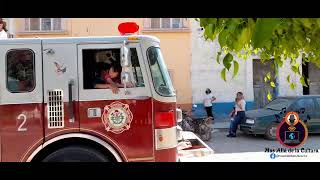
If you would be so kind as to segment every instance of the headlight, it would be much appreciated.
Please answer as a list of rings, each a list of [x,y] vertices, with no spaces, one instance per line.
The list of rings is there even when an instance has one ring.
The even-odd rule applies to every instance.
[[[249,124],[254,124],[255,122],[255,120],[253,119],[246,119],[246,123]]]

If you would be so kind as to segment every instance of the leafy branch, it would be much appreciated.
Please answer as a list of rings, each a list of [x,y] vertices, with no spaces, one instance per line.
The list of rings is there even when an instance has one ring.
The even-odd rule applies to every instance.
[[[233,65],[233,77],[237,76],[239,69],[239,63],[235,60],[235,56],[239,59],[246,59],[253,54],[259,55],[262,62],[272,59],[274,60],[274,68],[283,67],[285,61],[290,61],[291,71],[300,76],[300,83],[304,86],[308,86],[309,80],[305,78],[301,72],[301,66],[307,62],[313,63],[320,68],[320,18],[200,18],[196,20],[200,22],[200,26],[204,28],[204,38],[208,41],[215,41],[217,38],[221,48],[217,55],[216,59],[219,65],[222,61],[224,67],[221,72],[221,76],[224,81],[227,81],[226,74],[230,70]],[[287,81],[289,82],[292,89],[296,89],[296,84],[291,79],[290,75],[287,75]],[[276,84],[267,76],[266,83],[275,88]],[[302,57],[302,64],[297,63],[296,61],[298,57]],[[268,97],[269,101],[272,98],[269,92]],[[223,53],[224,56],[222,60]]]

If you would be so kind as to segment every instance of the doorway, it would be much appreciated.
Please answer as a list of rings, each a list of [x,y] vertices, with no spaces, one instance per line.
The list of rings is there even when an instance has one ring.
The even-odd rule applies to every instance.
[[[254,98],[254,108],[257,109],[264,107],[269,101],[268,101],[267,97],[269,90],[272,95],[272,97],[275,97],[276,91],[277,90],[273,88],[267,83],[265,83],[264,78],[269,71],[271,74],[272,81],[276,83],[275,74],[275,70],[272,68],[273,60],[269,60],[262,63],[260,59],[253,59],[253,78]]]
[[[303,87],[303,95],[319,95],[320,93],[320,78],[319,80],[320,74],[320,68],[316,66],[316,65],[312,63],[306,62],[306,63],[302,65],[302,72],[305,77],[310,80],[310,83],[308,87]]]

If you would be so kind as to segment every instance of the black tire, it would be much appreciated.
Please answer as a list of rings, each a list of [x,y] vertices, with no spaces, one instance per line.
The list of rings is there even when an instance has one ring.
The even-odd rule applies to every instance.
[[[109,159],[104,155],[100,152],[95,149],[86,146],[74,145],[70,145],[72,146],[65,147],[57,150],[45,157],[42,161],[45,162],[109,162]]]
[[[274,123],[270,124],[267,128],[265,132],[265,138],[269,140],[276,140],[276,132],[278,124],[277,123]]]

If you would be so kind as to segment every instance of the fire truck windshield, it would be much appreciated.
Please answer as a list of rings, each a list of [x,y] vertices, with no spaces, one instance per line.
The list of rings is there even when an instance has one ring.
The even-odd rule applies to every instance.
[[[150,66],[153,81],[154,87],[157,93],[162,96],[170,97],[175,96],[174,89],[166,66],[164,62],[162,54],[160,48],[156,47],[150,47],[147,52],[148,59]]]

